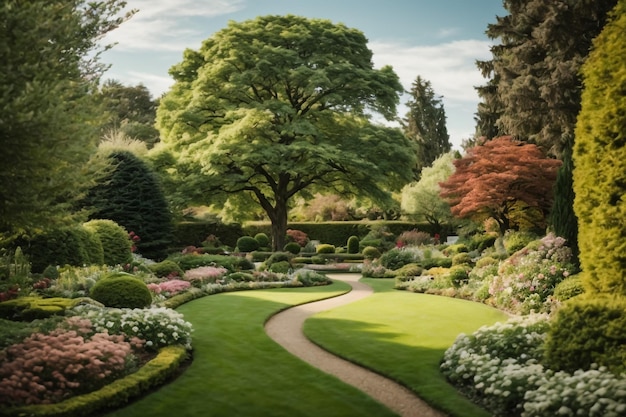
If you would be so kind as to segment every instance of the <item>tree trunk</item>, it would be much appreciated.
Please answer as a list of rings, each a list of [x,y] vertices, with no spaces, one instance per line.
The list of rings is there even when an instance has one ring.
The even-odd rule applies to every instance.
[[[287,209],[286,202],[282,204],[276,204],[272,214],[270,217],[272,225],[271,227],[272,239],[272,247],[273,251],[282,251],[284,247],[285,243],[286,234],[287,226]]]

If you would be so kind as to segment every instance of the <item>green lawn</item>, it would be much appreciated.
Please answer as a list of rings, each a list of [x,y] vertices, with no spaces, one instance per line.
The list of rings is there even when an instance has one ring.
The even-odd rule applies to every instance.
[[[444,352],[454,341],[458,334],[472,332],[483,325],[506,320],[507,316],[501,312],[484,305],[457,299],[393,290],[393,280],[361,279],[365,283],[375,288],[376,293],[366,299],[326,312],[321,313],[305,321],[305,332],[310,338],[327,349],[352,361],[378,371],[409,387],[424,399],[452,416],[463,417],[482,416],[486,417],[490,415],[461,396],[439,373],[439,364]]]
[[[180,377],[171,383],[122,409],[106,414],[107,417],[135,417],[140,416],[161,417],[203,417],[222,416],[226,417],[335,416],[339,417],[394,416],[392,412],[359,391],[291,356],[265,334],[263,324],[272,313],[290,306],[343,293],[349,288],[347,284],[337,282],[330,286],[296,289],[280,289],[219,294],[195,300],[178,308],[193,325],[194,362]]]
[[[263,326],[268,317],[277,311],[293,305],[340,294],[349,288],[346,283],[336,282],[330,286],[306,288],[246,291],[209,296],[188,303],[178,309],[193,326],[194,360],[188,369],[174,381],[121,409],[108,413],[105,417],[126,417],[147,416],[156,417],[273,416],[339,416],[394,416],[392,412],[359,391],[291,356],[265,334]],[[366,280],[377,291],[374,295],[350,305],[320,314],[306,323],[306,332],[318,342],[350,359],[382,372],[410,387],[426,399],[454,416],[489,416],[461,396],[439,374],[438,365],[444,351],[460,332],[471,332],[482,325],[505,319],[504,314],[483,305],[460,300],[395,291],[391,280]]]

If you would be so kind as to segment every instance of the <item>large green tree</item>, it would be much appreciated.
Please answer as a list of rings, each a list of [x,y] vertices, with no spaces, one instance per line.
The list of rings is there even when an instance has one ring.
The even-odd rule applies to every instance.
[[[272,224],[273,248],[283,248],[289,206],[296,195],[308,196],[319,191],[341,195],[363,194],[382,201],[390,199],[389,191],[398,190],[410,179],[415,160],[411,145],[400,130],[373,124],[367,115],[374,111],[388,119],[394,118],[402,87],[391,66],[374,70],[371,51],[362,32],[327,20],[309,19],[290,15],[261,17],[240,23],[234,22],[204,41],[199,51],[185,50],[183,61],[169,70],[176,83],[162,99],[157,112],[157,122],[165,148],[178,156],[174,173],[182,178],[179,189],[200,202],[214,201],[221,195],[238,197],[245,193],[264,210]]]
[[[449,152],[442,155],[433,162],[432,166],[423,169],[421,177],[419,181],[411,183],[403,188],[402,193],[401,208],[403,213],[408,215],[418,221],[426,221],[433,227],[432,230],[441,234],[443,225],[451,225],[453,218],[449,203],[440,196],[441,189],[439,183],[446,181],[455,171],[454,162],[455,157],[453,152]]]
[[[91,103],[98,78],[105,68],[97,58],[102,49],[98,44],[100,37],[120,24],[128,15],[119,17],[119,13],[125,2],[116,0],[89,2],[82,0],[3,0],[0,7],[0,233],[13,233],[29,228],[45,226],[62,217],[82,180],[80,168],[94,150],[98,136],[95,107]]]
[[[142,84],[127,86],[115,80],[107,80],[99,90],[99,96],[102,102],[103,109],[106,114],[107,120],[103,127],[104,131],[114,130],[122,132],[126,136],[145,142],[148,147],[152,147],[159,139],[159,133],[155,126],[156,110],[158,102],[154,100],[148,88]]]
[[[478,62],[479,68],[492,79],[485,87],[478,89],[482,99],[478,115],[479,134],[491,139],[496,134],[512,135],[516,139],[538,144],[551,153],[559,155],[564,145],[572,145],[576,118],[580,108],[580,95],[582,87],[580,68],[589,52],[592,40],[599,33],[606,22],[606,16],[617,0],[504,0],[503,5],[509,15],[497,18],[495,23],[489,25],[486,33],[490,38],[500,42],[491,47],[492,61]]]
[[[414,176],[418,180],[423,167],[428,167],[441,155],[451,150],[451,145],[446,125],[446,116],[441,97],[436,95],[430,82],[418,76],[412,85],[410,92],[410,98],[407,103],[408,111],[403,123],[405,134],[416,144],[417,154],[417,163]]]
[[[595,40],[593,50],[583,68],[584,90],[582,97],[582,107],[576,128],[576,138],[574,150],[574,208],[579,220],[579,235],[580,261],[584,281],[588,292],[626,295],[626,89],[626,1],[620,0],[613,13],[613,20]]]

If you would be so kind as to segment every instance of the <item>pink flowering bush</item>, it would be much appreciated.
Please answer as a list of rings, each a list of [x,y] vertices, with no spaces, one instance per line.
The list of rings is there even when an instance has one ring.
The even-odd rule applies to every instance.
[[[548,312],[552,306],[552,295],[557,284],[570,275],[576,273],[576,267],[571,262],[571,250],[565,244],[565,240],[550,233],[533,246],[532,244],[517,252],[500,265],[497,276],[493,277],[489,287],[489,293],[493,302],[496,306],[516,313],[527,314],[532,311],[539,312]]]
[[[198,286],[204,283],[215,283],[219,281],[228,272],[226,268],[221,267],[209,266],[202,266],[200,267],[194,268],[186,271],[184,275],[185,280],[186,280],[197,286]]]
[[[10,346],[0,352],[0,396],[5,404],[14,406],[33,404],[45,404],[58,402],[72,396],[90,392],[128,373],[135,365],[132,345],[124,340],[124,336],[105,333],[94,333],[90,321],[86,319],[73,318],[63,327],[59,327],[48,334],[34,333],[21,342]],[[143,342],[135,338],[136,345],[141,346]]]
[[[171,296],[181,292],[191,287],[191,283],[188,281],[177,279],[173,279],[159,283],[154,283],[146,284],[149,290],[156,295],[161,294],[167,296]]]

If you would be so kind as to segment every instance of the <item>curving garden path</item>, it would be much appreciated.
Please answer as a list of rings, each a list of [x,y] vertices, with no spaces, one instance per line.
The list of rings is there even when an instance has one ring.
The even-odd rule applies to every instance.
[[[301,305],[290,308],[279,313],[270,318],[265,326],[267,334],[289,352],[315,367],[359,389],[386,406],[403,417],[445,417],[443,413],[434,409],[405,387],[388,378],[336,356],[314,344],[304,334],[302,328],[306,319],[314,314],[357,301],[368,296],[373,293],[371,287],[359,282],[360,274],[336,274],[329,277],[346,282],[353,287],[351,291],[341,296]]]

